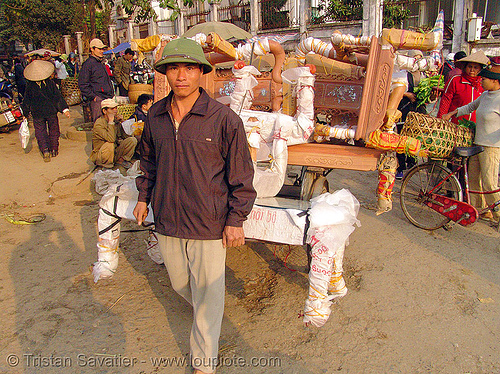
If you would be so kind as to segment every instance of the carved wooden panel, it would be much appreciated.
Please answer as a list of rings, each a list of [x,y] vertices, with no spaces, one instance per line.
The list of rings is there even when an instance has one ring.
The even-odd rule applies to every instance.
[[[326,144],[306,143],[288,147],[288,165],[296,165],[316,167],[321,167],[331,169],[341,169],[365,171],[369,171],[376,170],[378,160],[382,151],[374,149],[362,147],[338,145]]]
[[[362,97],[358,125],[355,138],[367,140],[370,133],[379,128],[383,123],[389,95],[394,62],[394,54],[392,49],[382,49],[376,37],[372,37],[369,58],[366,73],[365,84]]]

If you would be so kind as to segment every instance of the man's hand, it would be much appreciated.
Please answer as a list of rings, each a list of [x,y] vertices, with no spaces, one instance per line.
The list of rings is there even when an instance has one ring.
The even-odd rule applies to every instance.
[[[407,92],[403,95],[406,97],[410,100],[411,103],[415,103],[417,99],[416,95],[415,94],[410,92]]]
[[[115,122],[115,114],[111,112],[108,112],[107,115],[108,124],[114,124]]]
[[[65,111],[63,114],[68,118],[72,117],[70,116],[70,112],[69,111]]]
[[[134,209],[133,214],[137,221],[138,225],[142,225],[144,221],[148,214],[148,210],[147,205],[145,202],[137,202],[137,203]]]
[[[225,226],[223,233],[223,237],[222,239],[224,248],[240,246],[245,244],[245,240],[243,228],[241,227]]]

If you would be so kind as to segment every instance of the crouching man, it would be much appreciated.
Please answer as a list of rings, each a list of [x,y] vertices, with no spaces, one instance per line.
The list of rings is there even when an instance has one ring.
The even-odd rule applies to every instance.
[[[236,113],[211,98],[200,86],[202,75],[210,72],[213,68],[206,59],[200,45],[190,39],[180,38],[170,42],[165,46],[161,60],[156,63],[155,68],[160,74],[165,74],[172,90],[167,97],[155,103],[149,110],[140,144],[140,167],[144,174],[135,179],[140,194],[133,214],[141,225],[147,214],[147,206],[151,201],[160,250],[174,290],[178,293],[193,307],[194,319],[191,330],[190,343],[191,362],[195,373],[213,373],[217,364],[218,346],[224,307],[225,285],[225,260],[227,247],[243,245],[245,241],[242,225],[252,208],[256,195],[252,185],[253,177],[253,167],[242,122]]]
[[[118,104],[112,99],[104,99],[101,103],[102,116],[97,119],[94,124],[92,142],[93,149],[89,159],[98,166],[106,168],[112,168],[116,165],[128,168],[132,165],[130,161],[134,154],[138,142],[135,137],[127,135],[123,129],[117,112],[117,108]]]

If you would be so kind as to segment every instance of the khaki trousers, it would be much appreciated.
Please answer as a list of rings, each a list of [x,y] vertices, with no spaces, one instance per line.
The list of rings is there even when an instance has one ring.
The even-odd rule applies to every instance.
[[[498,183],[500,159],[500,148],[494,147],[488,147],[484,146],[484,151],[474,156],[469,159],[469,182],[471,190],[482,191],[489,191],[498,189]],[[486,194],[482,195],[476,194],[471,194],[471,204],[477,208],[480,209],[492,204],[496,201],[500,199],[500,193],[493,194]],[[494,216],[497,220],[500,216],[500,212],[493,212]]]
[[[190,344],[191,362],[193,367],[207,373],[212,373],[217,365],[218,347],[224,308],[225,284],[225,265],[226,251],[222,244],[222,240],[196,240],[176,238],[157,234],[159,246],[173,289],[193,306],[194,318],[190,336]]]
[[[137,139],[134,137],[128,137],[121,142],[119,146],[115,148],[115,144],[108,142],[103,144],[97,151],[93,151],[90,158],[96,165],[101,166],[105,168],[112,168],[115,162],[121,158],[127,161],[130,161],[134,154],[137,143]]]

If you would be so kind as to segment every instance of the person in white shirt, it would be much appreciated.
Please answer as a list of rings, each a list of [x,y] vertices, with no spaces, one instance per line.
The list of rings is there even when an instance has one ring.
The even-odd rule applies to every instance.
[[[441,118],[448,120],[454,115],[460,116],[468,114],[476,110],[476,129],[474,143],[484,147],[484,151],[470,158],[469,163],[470,189],[478,191],[492,191],[498,189],[498,175],[500,160],[500,65],[496,64],[484,69],[478,74],[482,79],[481,83],[484,91],[477,99],[446,114]],[[471,204],[481,209],[492,204],[496,201],[500,200],[500,193],[482,195],[471,194]],[[498,222],[500,218],[500,212],[496,211],[494,212],[488,211],[480,215],[482,219],[495,222]]]
[[[60,57],[56,57],[54,62],[55,68],[56,78],[55,78],[58,88],[61,89],[61,82],[68,77],[68,74],[64,63],[61,59]]]

